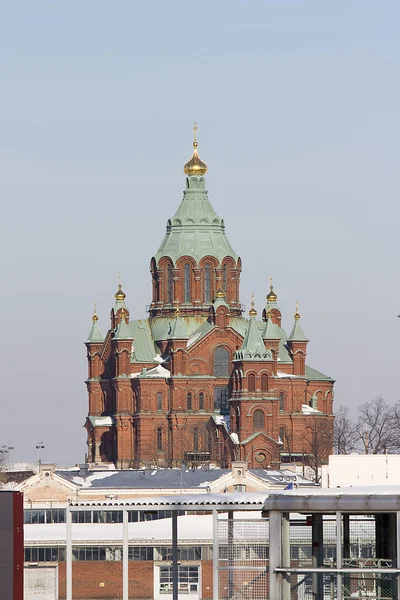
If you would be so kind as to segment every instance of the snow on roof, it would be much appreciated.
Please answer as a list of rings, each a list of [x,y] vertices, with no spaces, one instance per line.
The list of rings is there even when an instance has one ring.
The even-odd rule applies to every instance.
[[[315,409],[308,405],[304,404],[302,406],[302,413],[307,415],[312,414],[322,414],[320,410]]]
[[[113,417],[109,416],[90,416],[88,417],[93,426],[110,426],[114,425],[114,422]]]
[[[277,371],[277,375],[275,375],[279,378],[299,378],[304,379],[304,377],[303,376],[291,374],[283,372]],[[279,361],[279,358],[278,359]]]
[[[169,370],[165,368],[160,364],[157,365],[157,366],[151,369],[146,372],[141,371],[143,372],[134,373],[129,376],[132,378],[136,378],[141,376],[154,377],[169,378],[171,374]]]
[[[236,432],[232,432],[230,435],[231,438],[234,443],[237,444],[239,443],[239,438],[237,433]]]
[[[109,470],[111,471],[104,471],[92,474],[85,478],[78,476],[72,477],[72,482],[79,485],[83,488],[87,488],[92,487],[92,483],[97,480],[101,480],[111,476],[115,474],[115,471]]]

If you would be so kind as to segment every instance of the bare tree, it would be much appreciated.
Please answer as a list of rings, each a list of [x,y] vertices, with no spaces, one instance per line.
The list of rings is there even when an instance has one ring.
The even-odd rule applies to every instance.
[[[347,407],[341,406],[336,413],[334,422],[333,439],[333,445],[335,454],[349,454],[355,450],[358,438],[356,428],[349,416],[349,411]]]
[[[400,447],[400,440],[398,434],[399,430],[396,421],[396,415],[400,413],[400,405],[397,409],[388,405],[381,395],[372,400],[363,404],[357,408],[359,413],[356,429],[356,437],[361,448],[368,454],[393,453],[399,451]]]
[[[321,468],[323,464],[327,464],[329,455],[332,450],[333,433],[331,423],[323,418],[315,417],[307,427],[304,440],[304,461],[311,471],[313,480],[319,484],[321,477]]]

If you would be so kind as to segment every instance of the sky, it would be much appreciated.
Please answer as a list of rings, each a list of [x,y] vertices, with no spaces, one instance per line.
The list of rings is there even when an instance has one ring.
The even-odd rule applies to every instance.
[[[227,236],[243,262],[241,299],[248,309],[253,290],[260,314],[272,275],[285,329],[290,331],[298,299],[302,326],[309,339],[307,363],[336,379],[334,404],[355,407],[381,394],[390,404],[400,399],[400,347],[399,209],[400,4],[396,1],[363,0],[342,2],[262,0],[175,1],[93,0],[60,2],[23,0],[3,3],[0,8],[0,229],[1,312],[2,316],[0,445],[11,446],[10,461],[37,461],[37,444],[43,442],[42,460],[64,464],[83,463],[86,447],[84,426],[87,410],[85,345],[96,300],[101,331],[105,334],[120,273],[131,318],[143,318],[151,298],[150,259],[159,247],[167,221],[179,205],[184,187],[183,165],[191,157],[193,121],[198,123],[199,156],[208,164],[207,187],[215,211],[225,219]]]

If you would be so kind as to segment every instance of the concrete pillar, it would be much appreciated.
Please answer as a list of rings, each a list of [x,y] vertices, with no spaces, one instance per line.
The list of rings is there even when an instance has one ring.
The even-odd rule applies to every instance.
[[[219,587],[218,576],[219,554],[219,547],[218,524],[218,511],[213,510],[213,600],[219,600]]]
[[[234,542],[234,531],[233,526],[234,528],[233,517],[233,511],[229,510],[228,513],[228,566],[232,567],[234,562],[232,553],[231,549],[233,548]],[[228,599],[231,599],[234,595],[234,575],[232,570],[228,570]]]
[[[290,568],[290,513],[283,513],[282,516],[282,566]],[[283,574],[282,585],[282,600],[291,600],[291,578],[290,573]]]
[[[280,574],[275,572],[275,569],[281,567],[282,547],[282,533],[281,520],[282,514],[278,511],[270,511],[269,514],[269,598],[275,600],[282,600],[282,577]]]
[[[67,506],[66,511],[66,554],[65,558],[66,562],[66,600],[72,600],[72,536],[72,515],[71,510],[69,506]]]
[[[342,516],[340,512],[336,512],[336,564],[337,568],[342,567]],[[337,591],[336,600],[342,600],[343,596],[342,581],[342,574],[338,573],[337,576]]]
[[[312,567],[319,567],[323,566],[323,520],[321,514],[312,514]],[[322,600],[323,596],[323,575],[316,573],[312,575],[312,596],[313,600]]]
[[[172,585],[173,589],[172,598],[174,600],[178,600],[178,532],[177,521],[178,515],[177,511],[173,510],[172,513]]]
[[[350,558],[350,514],[343,514],[343,547],[342,560]],[[348,574],[344,574],[342,577],[342,586],[344,595],[349,594],[350,586],[350,578]]]
[[[129,542],[128,533],[128,511],[125,507],[123,510],[123,554],[122,558],[123,564],[123,600],[129,600],[129,568],[128,557],[129,551],[128,540]]]

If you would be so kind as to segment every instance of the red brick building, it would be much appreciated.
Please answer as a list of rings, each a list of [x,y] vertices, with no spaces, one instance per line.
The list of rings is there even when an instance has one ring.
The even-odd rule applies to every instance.
[[[183,198],[174,216],[168,220],[165,235],[157,252],[151,259],[152,295],[148,318],[137,320],[129,311],[121,283],[115,296],[110,327],[105,337],[101,335],[96,314],[87,340],[89,409],[86,425],[88,436],[88,463],[113,462],[120,468],[139,467],[143,465],[174,466],[183,460],[195,464],[209,461],[226,467],[234,460],[246,460],[250,467],[277,467],[281,463],[319,454],[316,459],[325,458],[332,446],[332,379],[306,365],[307,339],[300,324],[300,317],[297,308],[290,336],[283,331],[276,293],[272,284],[259,320],[253,302],[248,318],[244,317],[240,296],[241,259],[234,251],[226,235],[224,223],[211,206],[205,186],[206,165],[199,157],[195,138],[193,156],[185,166],[186,182]]]

